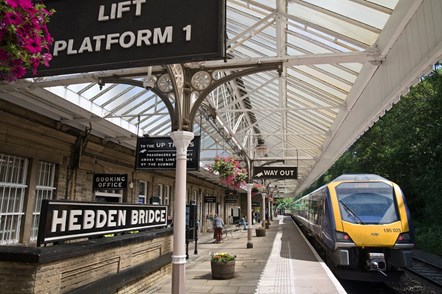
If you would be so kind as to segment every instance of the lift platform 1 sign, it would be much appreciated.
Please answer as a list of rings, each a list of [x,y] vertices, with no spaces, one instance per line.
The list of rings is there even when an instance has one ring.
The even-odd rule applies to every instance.
[[[48,29],[54,41],[50,49],[53,57],[48,68],[40,66],[38,70],[38,75],[42,76],[138,67],[221,59],[225,59],[225,36],[226,0],[119,0],[103,0],[99,1],[83,0],[68,1],[64,0],[47,0],[43,2],[49,10],[54,8],[55,12],[50,18]]]
[[[254,179],[282,179],[280,180],[287,179],[297,179],[297,167],[276,167],[266,166],[264,167],[254,167],[254,171],[253,176]]]

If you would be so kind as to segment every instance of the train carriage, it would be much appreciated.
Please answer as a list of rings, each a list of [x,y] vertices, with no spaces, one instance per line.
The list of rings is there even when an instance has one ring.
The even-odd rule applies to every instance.
[[[297,222],[319,244],[327,262],[338,276],[345,279],[376,281],[397,280],[402,273],[402,268],[412,266],[411,250],[414,246],[414,238],[410,215],[406,203],[404,195],[398,185],[380,176],[367,174],[361,175],[343,175],[300,199],[295,202],[292,211],[292,215]]]

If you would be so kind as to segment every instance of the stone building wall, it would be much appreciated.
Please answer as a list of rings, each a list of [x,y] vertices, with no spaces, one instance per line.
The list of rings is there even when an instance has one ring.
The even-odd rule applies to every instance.
[[[97,289],[103,289],[105,293],[135,293],[140,289],[146,289],[157,280],[171,271],[172,232],[169,228],[168,232],[157,230],[158,234],[150,232],[99,239],[91,241],[23,250],[19,250],[19,247],[7,246],[0,247],[0,293],[18,294],[43,293],[99,293]]]

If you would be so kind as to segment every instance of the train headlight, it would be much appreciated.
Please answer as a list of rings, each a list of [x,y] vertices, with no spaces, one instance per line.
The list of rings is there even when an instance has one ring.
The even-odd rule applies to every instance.
[[[336,234],[336,241],[339,242],[353,242],[349,235],[346,233],[337,231],[335,232]]]
[[[412,242],[412,238],[410,234],[411,233],[406,232],[404,233],[400,233],[397,239],[396,243],[408,243]]]

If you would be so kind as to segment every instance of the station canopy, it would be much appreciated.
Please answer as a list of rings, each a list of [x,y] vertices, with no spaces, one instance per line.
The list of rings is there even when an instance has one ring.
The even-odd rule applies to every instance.
[[[370,109],[357,106],[367,85],[388,54],[390,48],[418,7],[421,1],[373,0],[227,0],[226,22],[227,60],[195,62],[185,65],[194,68],[221,67],[213,75],[214,81],[242,66],[270,63],[282,63],[281,71],[273,70],[242,76],[213,90],[204,102],[196,117],[193,131],[195,135],[201,135],[201,169],[197,174],[211,181],[217,180],[204,169],[218,156],[232,156],[241,160],[240,154],[246,154],[254,165],[290,166],[298,168],[298,179],[271,181],[270,186],[276,187],[280,197],[298,195],[331,166],[333,162],[395,102],[399,99],[398,95],[384,98],[383,104]],[[107,83],[102,87],[98,84],[100,77],[125,76],[138,81],[146,79],[147,71],[164,72],[166,66],[153,66],[150,70],[146,67],[45,77],[21,80],[15,83],[1,85],[2,98],[31,109],[66,124],[82,129],[92,126],[92,135],[135,149],[137,136],[168,136],[171,131],[170,115],[163,101],[153,92],[134,85]],[[254,151],[258,144],[265,144],[267,151],[262,157]],[[381,37],[384,41],[382,49],[378,44]]]

